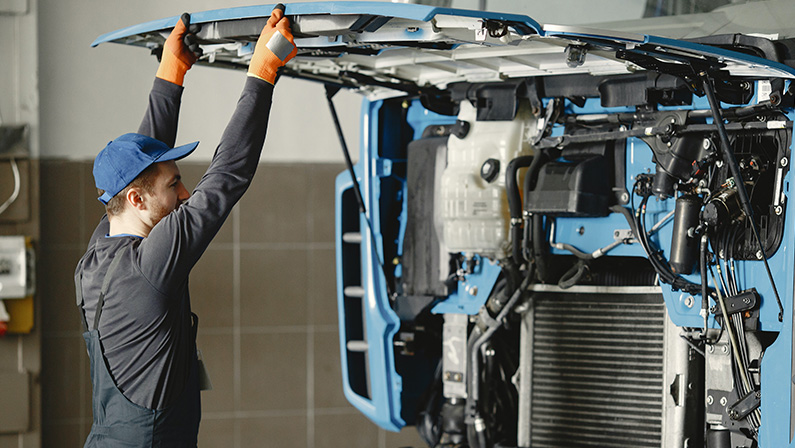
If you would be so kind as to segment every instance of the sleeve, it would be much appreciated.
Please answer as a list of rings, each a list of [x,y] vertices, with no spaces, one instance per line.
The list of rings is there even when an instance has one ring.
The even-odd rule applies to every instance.
[[[171,147],[175,145],[183,87],[164,80],[159,78],[155,78],[154,83],[149,95],[148,107],[137,133],[155,138],[165,143]]]
[[[248,77],[232,117],[225,130],[208,169],[187,201],[159,222],[139,246],[139,265],[142,273],[155,288],[166,294],[183,286],[192,268],[206,249],[235,205],[249,186],[256,170],[265,139],[274,86],[258,78]]]

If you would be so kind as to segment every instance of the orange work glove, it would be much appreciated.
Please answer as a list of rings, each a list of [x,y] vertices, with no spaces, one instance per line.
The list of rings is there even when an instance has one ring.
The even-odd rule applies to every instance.
[[[289,20],[284,17],[284,4],[278,4],[273,10],[271,15],[263,29],[257,42],[253,56],[249,64],[248,75],[259,78],[271,84],[275,83],[278,69],[283,66],[298,53],[290,27]]]
[[[195,33],[199,31],[200,25],[190,25],[190,14],[183,13],[166,41],[163,49],[159,67],[156,76],[162,79],[173,83],[182,86],[184,81],[184,77],[186,73],[202,54],[202,50],[197,43]]]

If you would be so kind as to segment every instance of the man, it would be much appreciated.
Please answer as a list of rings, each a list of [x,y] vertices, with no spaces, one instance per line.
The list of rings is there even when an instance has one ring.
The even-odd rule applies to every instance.
[[[90,358],[93,390],[93,426],[86,442],[86,447],[196,447],[200,417],[199,372],[195,340],[198,319],[191,313],[187,276],[250,183],[258,163],[263,145],[277,70],[297,53],[282,4],[277,5],[260,36],[250,63],[244,89],[207,172],[191,194],[184,188],[175,161],[192,153],[198,142],[174,148],[184,74],[197,59],[194,31],[189,25],[189,15],[183,15],[166,42],[145,116],[137,134],[126,134],[109,143],[97,156],[94,166],[95,181],[107,210],[75,272],[77,300],[87,330],[84,334]]]

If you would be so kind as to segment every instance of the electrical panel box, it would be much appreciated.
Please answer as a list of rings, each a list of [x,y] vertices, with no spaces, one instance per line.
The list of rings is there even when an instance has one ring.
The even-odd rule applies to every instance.
[[[0,299],[21,299],[33,294],[35,282],[34,255],[26,237],[22,236],[1,236],[0,241]]]

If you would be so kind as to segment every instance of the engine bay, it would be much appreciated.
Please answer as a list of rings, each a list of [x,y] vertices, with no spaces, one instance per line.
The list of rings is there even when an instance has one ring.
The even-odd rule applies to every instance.
[[[378,111],[382,125],[418,135],[413,140],[385,137],[379,158],[390,160],[389,176],[382,176],[379,219],[385,252],[383,271],[392,307],[402,322],[394,340],[396,369],[405,384],[427,384],[409,397],[404,386],[402,416],[417,426],[429,446],[598,446],[758,446],[765,351],[776,339],[784,315],[776,274],[784,271],[789,160],[792,141],[792,95],[769,81],[721,81],[707,99],[708,79],[700,90],[672,76],[645,73],[597,78],[577,75],[451,86],[445,104],[385,100]],[[427,125],[428,108],[455,114],[434,116],[435,123]],[[359,391],[367,392],[365,368],[361,368]],[[715,123],[712,106],[718,104],[722,127]],[[413,123],[413,108],[426,111]]]

